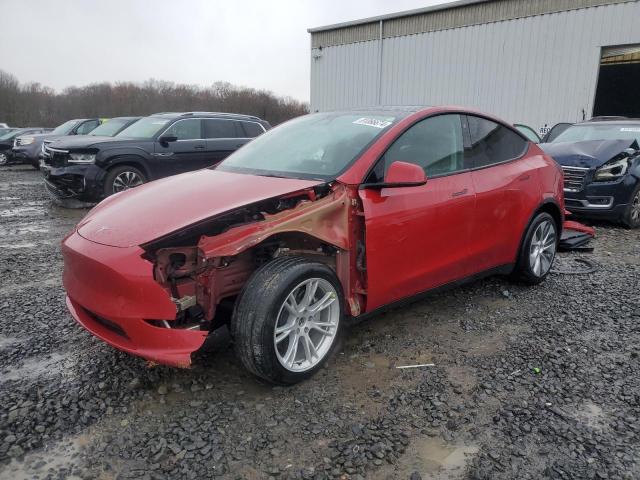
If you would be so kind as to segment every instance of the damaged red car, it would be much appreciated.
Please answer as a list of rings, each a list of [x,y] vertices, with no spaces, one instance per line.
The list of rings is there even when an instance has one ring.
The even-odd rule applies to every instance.
[[[310,114],[288,122],[260,136],[215,167],[159,180],[109,197],[93,209],[63,241],[64,280],[70,312],[84,328],[116,348],[161,364],[186,367],[213,330],[228,324],[242,365],[259,377],[278,384],[292,384],[313,375],[330,356],[344,324],[419,295],[490,274],[512,274],[533,285],[543,280],[552,267],[564,218],[563,175],[558,164],[506,122],[478,112],[452,107],[413,109],[384,109]]]

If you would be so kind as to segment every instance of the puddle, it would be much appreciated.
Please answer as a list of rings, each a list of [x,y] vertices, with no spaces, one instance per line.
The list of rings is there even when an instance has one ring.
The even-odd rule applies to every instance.
[[[37,243],[28,242],[27,243],[5,244],[0,244],[0,248],[5,249],[28,249],[37,247]]]
[[[34,378],[50,376],[58,374],[62,374],[66,371],[70,370],[69,365],[72,361],[70,356],[58,352],[54,352],[44,358],[34,357],[29,358],[23,362],[23,364],[17,367],[11,366],[4,369],[0,372],[2,381],[23,380],[26,378]]]
[[[446,444],[441,438],[423,438],[412,442],[409,448],[399,463],[394,466],[389,465],[382,468],[373,476],[377,478],[408,478],[414,472],[418,472],[424,480],[430,479],[435,480],[450,480],[464,477],[467,462],[479,451],[478,447],[472,446]]]
[[[576,413],[576,419],[594,429],[602,429],[607,427],[607,416],[601,407],[591,402],[586,402]]]
[[[15,217],[32,216],[42,216],[45,214],[43,206],[27,206],[25,207],[18,207],[4,210],[0,210],[0,217],[7,218]]]
[[[2,478],[10,478],[13,480],[31,480],[35,478],[49,478],[53,472],[56,478],[74,479],[79,478],[69,475],[73,465],[78,465],[79,461],[78,457],[82,449],[89,444],[90,440],[89,435],[85,434],[61,441],[44,450],[31,452],[21,460],[14,459],[2,469]]]
[[[1,198],[0,196],[0,201],[9,201],[18,200],[21,198],[17,197],[2,196]]]
[[[0,335],[0,350],[6,349],[7,347],[20,343],[20,340],[14,337],[9,337],[2,335]]]

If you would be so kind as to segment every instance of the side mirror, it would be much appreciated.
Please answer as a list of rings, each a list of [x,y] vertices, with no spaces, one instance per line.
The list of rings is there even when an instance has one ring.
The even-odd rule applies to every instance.
[[[427,177],[424,171],[420,166],[410,163],[399,161],[394,161],[389,167],[382,183],[368,184],[361,185],[362,187],[374,189],[391,188],[419,186],[427,184]]]
[[[169,143],[174,142],[178,140],[178,137],[174,135],[167,135],[159,138],[159,141],[163,146],[167,146]]]
[[[387,187],[392,186],[416,186],[423,185],[427,182],[427,178],[423,168],[415,164],[399,161],[394,161],[389,167],[385,176],[384,182]]]

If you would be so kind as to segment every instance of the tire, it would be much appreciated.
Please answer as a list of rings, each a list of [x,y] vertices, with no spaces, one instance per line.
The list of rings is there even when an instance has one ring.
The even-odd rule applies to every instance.
[[[147,181],[146,177],[140,169],[129,165],[125,165],[121,166],[117,166],[109,170],[104,181],[104,192],[106,196],[108,196],[143,184]]]
[[[554,219],[549,213],[541,212],[535,216],[528,227],[518,255],[518,260],[513,275],[517,279],[526,283],[533,285],[541,283],[549,273],[553,265],[560,237],[557,225]],[[539,241],[545,242],[538,246]]]
[[[631,197],[631,200],[622,218],[622,223],[626,228],[634,229],[640,227],[640,183],[634,191]]]
[[[231,322],[231,333],[235,341],[236,353],[245,368],[255,375],[274,384],[291,385],[309,378],[321,368],[330,357],[338,344],[343,322],[344,297],[341,284],[329,266],[300,257],[281,257],[271,261],[256,271],[245,285],[237,300]],[[307,308],[315,306],[319,308],[324,305],[314,317]],[[312,301],[306,302],[305,295],[313,292]]]
[[[0,153],[0,166],[4,166],[8,164],[8,156],[4,153]]]

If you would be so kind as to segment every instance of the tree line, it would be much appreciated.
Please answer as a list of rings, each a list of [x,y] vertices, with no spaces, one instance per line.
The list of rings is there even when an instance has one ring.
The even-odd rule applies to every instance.
[[[110,83],[96,83],[81,87],[69,87],[59,92],[38,83],[21,84],[14,75],[0,70],[0,121],[13,126],[54,127],[70,119],[93,117],[142,116],[160,112],[203,111],[226,112],[254,115],[266,120],[274,125],[309,112],[308,104],[289,97],[280,97],[268,91],[236,86],[226,82],[216,82],[210,88],[150,79],[143,83],[124,82]]]

